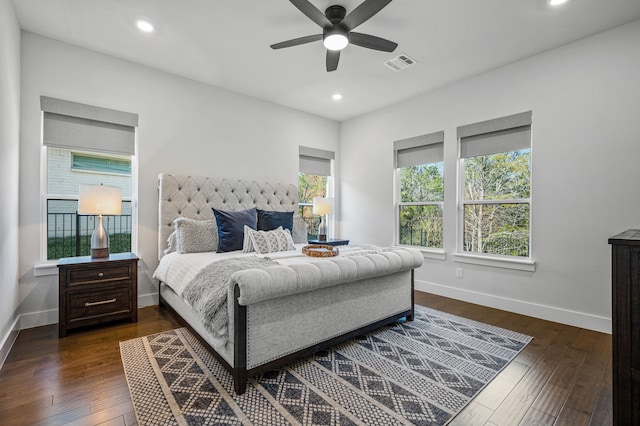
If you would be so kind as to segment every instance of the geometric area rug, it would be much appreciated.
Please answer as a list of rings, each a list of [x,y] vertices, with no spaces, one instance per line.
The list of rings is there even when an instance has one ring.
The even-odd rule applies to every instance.
[[[139,425],[397,425],[446,425],[533,339],[525,335],[416,305],[414,322],[398,322],[297,361],[282,368],[251,378],[243,395],[235,394],[231,376],[185,327],[127,341],[120,343],[122,361]]]

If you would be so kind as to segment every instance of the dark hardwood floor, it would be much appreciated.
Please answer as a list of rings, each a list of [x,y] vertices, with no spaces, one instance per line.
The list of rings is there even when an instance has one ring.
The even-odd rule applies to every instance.
[[[481,425],[612,425],[611,374],[611,336],[591,331],[523,316],[416,291],[416,303],[527,334],[536,337],[517,357],[451,424],[460,426]],[[170,313],[155,306],[139,309],[139,323],[122,323],[74,332],[62,339],[58,339],[56,324],[21,331],[0,373],[0,425],[47,425],[66,424],[89,425],[132,425],[136,422],[120,358],[118,342],[177,327],[179,323]]]

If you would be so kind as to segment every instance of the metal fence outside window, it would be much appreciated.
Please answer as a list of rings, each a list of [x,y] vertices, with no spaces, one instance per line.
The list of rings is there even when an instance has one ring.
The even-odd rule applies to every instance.
[[[47,259],[52,260],[67,257],[83,256],[90,255],[91,236],[95,227],[96,215],[77,215],[77,200],[63,200],[49,199],[47,205]],[[103,216],[103,224],[110,237],[110,253],[131,252],[131,238],[132,226],[131,205],[130,201],[124,201],[122,209],[125,214],[117,216]]]

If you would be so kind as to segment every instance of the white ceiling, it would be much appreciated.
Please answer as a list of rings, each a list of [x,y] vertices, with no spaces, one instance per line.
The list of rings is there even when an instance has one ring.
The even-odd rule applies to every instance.
[[[343,50],[337,72],[325,72],[325,49],[319,42],[273,51],[270,44],[307,35],[321,33],[321,29],[285,0],[13,0],[20,26],[25,30],[132,61],[216,86],[336,120],[341,121],[372,111],[464,78],[492,69],[640,18],[640,0],[574,0],[556,9],[547,5],[547,0],[396,0],[356,30],[396,41],[399,46],[393,54],[351,46]],[[382,63],[403,52],[416,60],[417,64],[403,71],[393,72]],[[363,0],[310,0],[321,12],[334,3],[343,5],[349,14]],[[157,32],[144,35],[133,26],[136,18],[147,18],[155,24]],[[345,97],[337,103],[331,97],[336,91]]]

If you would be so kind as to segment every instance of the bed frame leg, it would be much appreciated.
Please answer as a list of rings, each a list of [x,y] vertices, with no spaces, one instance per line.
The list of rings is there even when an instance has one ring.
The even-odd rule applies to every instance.
[[[234,376],[234,389],[237,395],[241,395],[246,392],[247,379],[247,375],[246,368],[235,368],[233,376]]]
[[[411,314],[406,317],[407,322],[408,321],[412,321],[414,320],[415,312],[415,304],[414,283],[414,275],[415,271],[413,268],[411,271]]]
[[[247,371],[246,367],[247,357],[246,351],[247,347],[247,317],[246,306],[240,305],[238,301],[240,294],[239,286],[236,284],[234,288],[234,364],[233,368],[234,388],[237,394],[240,395],[246,391],[247,379]]]

